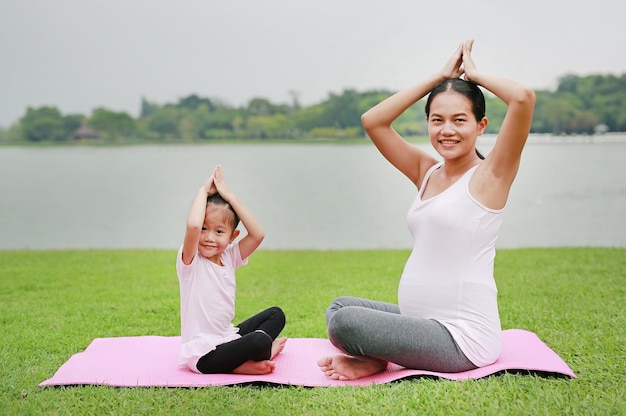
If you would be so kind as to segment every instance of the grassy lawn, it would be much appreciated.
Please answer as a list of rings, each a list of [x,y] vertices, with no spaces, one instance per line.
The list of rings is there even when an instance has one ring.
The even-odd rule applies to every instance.
[[[323,388],[278,387],[217,387],[193,389],[82,387],[41,388],[36,385],[51,376],[73,354],[84,350],[94,338],[102,337],[179,334],[178,287],[174,265],[175,252],[162,250],[70,251],[0,251],[0,315],[1,319],[0,414],[117,415],[145,414],[156,415],[184,414],[227,415],[405,414],[590,415],[626,415],[626,314],[626,249],[591,248],[499,250],[496,262],[502,328],[523,328],[534,332],[567,362],[579,378],[574,380],[509,374],[478,380],[457,382],[442,380],[420,379],[367,387]],[[347,294],[395,302],[397,284],[408,250],[380,250],[376,251],[259,251],[252,256],[249,265],[238,270],[237,319],[242,319],[269,305],[279,305],[286,311],[287,323],[284,334],[290,337],[326,337],[323,311],[334,297]]]

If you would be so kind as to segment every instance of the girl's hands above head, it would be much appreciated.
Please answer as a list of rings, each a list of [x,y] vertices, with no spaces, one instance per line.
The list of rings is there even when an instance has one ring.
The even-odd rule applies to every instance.
[[[217,189],[214,182],[214,173],[207,181],[203,186],[203,188],[207,194],[208,195],[213,195],[217,193]]]
[[[234,198],[234,194],[228,187],[225,182],[221,165],[217,165],[215,169],[213,175],[213,182],[217,192],[225,201],[230,202]]]

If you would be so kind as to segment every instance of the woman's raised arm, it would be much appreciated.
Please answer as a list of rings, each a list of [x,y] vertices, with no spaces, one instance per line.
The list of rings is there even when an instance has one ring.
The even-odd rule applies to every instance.
[[[391,127],[392,122],[411,106],[429,93],[436,86],[447,79],[460,77],[463,73],[463,44],[461,44],[441,70],[420,82],[393,95],[380,103],[362,115],[361,120],[366,131],[373,142],[386,159],[418,186],[421,184],[421,179],[426,172],[436,161],[432,156],[407,142]]]
[[[505,199],[494,205],[504,205],[509,190],[518,170],[522,151],[530,131],[535,103],[535,95],[532,89],[518,82],[507,79],[486,74],[477,70],[471,57],[471,51],[474,41],[466,41],[463,46],[463,64],[466,80],[476,83],[494,94],[507,105],[508,109],[500,129],[495,146],[480,167],[489,183],[485,185],[504,194]]]

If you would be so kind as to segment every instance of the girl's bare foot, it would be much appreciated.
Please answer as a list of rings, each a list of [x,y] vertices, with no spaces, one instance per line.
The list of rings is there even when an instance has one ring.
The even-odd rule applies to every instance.
[[[273,372],[275,368],[275,364],[272,360],[256,361],[249,360],[233,370],[233,373],[237,374],[260,375],[267,374]]]
[[[233,373],[238,374],[259,375],[271,373],[275,370],[275,363],[271,360],[283,350],[287,339],[288,338],[278,338],[273,341],[271,349],[271,356],[269,360],[257,361],[249,360],[233,370]]]
[[[336,354],[338,355],[324,357],[318,360],[317,364],[325,375],[336,380],[353,380],[372,375],[384,371],[387,367],[387,361],[371,358],[365,360],[361,360],[354,357],[343,354]]]
[[[284,349],[287,339],[286,337],[281,337],[283,338],[278,338],[273,341],[271,351],[271,355],[270,360],[274,358],[277,355]]]

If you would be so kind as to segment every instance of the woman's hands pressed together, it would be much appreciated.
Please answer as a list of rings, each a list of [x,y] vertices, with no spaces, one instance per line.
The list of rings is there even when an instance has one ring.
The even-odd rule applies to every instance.
[[[474,43],[474,39],[469,39],[460,44],[452,56],[444,66],[440,72],[443,79],[456,78],[460,78],[463,76],[466,81],[473,81],[473,77],[477,74],[478,70],[471,56],[472,48]]]

